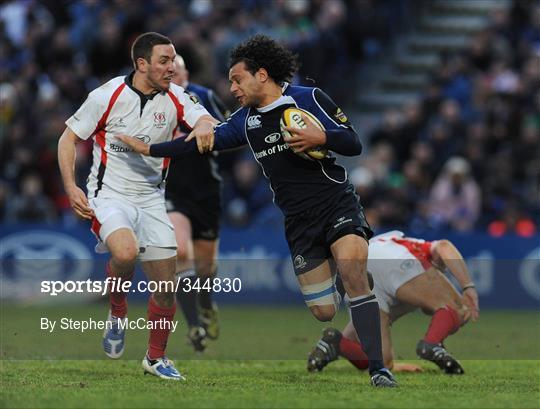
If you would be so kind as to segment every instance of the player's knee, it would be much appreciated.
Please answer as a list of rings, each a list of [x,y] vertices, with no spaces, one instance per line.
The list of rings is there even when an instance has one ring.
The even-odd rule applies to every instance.
[[[175,302],[175,294],[171,292],[155,292],[154,294],[153,292],[153,297],[156,304],[161,307],[168,308],[173,306]]]
[[[178,245],[176,253],[177,261],[179,262],[183,262],[187,260],[188,256],[188,252],[186,247],[181,245]]]
[[[336,313],[336,309],[334,305],[315,305],[310,307],[310,309],[315,318],[320,321],[324,322],[331,321],[334,317]]]
[[[139,252],[136,246],[127,246],[117,251],[113,254],[113,258],[118,265],[123,266],[128,266],[132,265],[136,262]]]

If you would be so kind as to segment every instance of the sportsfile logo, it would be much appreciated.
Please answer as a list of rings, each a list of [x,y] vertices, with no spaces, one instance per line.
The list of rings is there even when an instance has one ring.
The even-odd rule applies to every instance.
[[[237,293],[241,291],[242,285],[240,278],[215,278],[211,280],[210,278],[202,279],[198,278],[193,281],[184,277],[174,281],[143,281],[133,282],[130,280],[125,280],[120,277],[107,277],[104,281],[87,279],[85,280],[45,280],[41,281],[41,292],[52,296],[56,296],[63,293],[95,293],[104,296],[108,291],[125,293],[134,292],[144,293],[167,292],[175,293],[197,291],[211,291],[215,293]]]
[[[248,131],[249,130],[255,129],[257,128],[261,128],[262,126],[260,119],[261,115],[256,115],[248,117],[247,122]]]

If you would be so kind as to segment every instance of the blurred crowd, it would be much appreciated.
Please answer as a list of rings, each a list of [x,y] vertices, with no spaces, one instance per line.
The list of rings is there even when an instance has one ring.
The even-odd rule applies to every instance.
[[[262,32],[286,42],[298,54],[302,67],[294,83],[320,86],[342,105],[350,102],[359,66],[368,58],[377,56],[399,29],[408,5],[407,0],[394,1],[354,0],[186,0],[102,1],[22,0],[3,3],[0,8],[0,220],[4,222],[33,221],[75,223],[57,169],[56,146],[67,119],[83,102],[88,92],[113,77],[131,72],[130,44],[139,33],[154,30],[169,36],[185,59],[193,81],[214,88],[231,109],[236,108],[228,90],[228,49],[251,35]],[[430,229],[457,230],[486,229],[497,236],[511,231],[526,235],[537,230],[540,217],[540,7],[529,1],[515,1],[512,9],[495,12],[490,27],[475,36],[464,53],[443,55],[431,82],[419,100],[399,109],[386,112],[381,125],[370,137],[370,147],[349,174],[365,205],[369,221],[376,227],[393,226],[420,232]],[[238,226],[274,221],[280,217],[271,202],[271,194],[257,164],[243,152],[222,156],[226,223]],[[80,144],[77,159],[77,181],[83,187],[91,161],[91,142]]]
[[[493,11],[488,28],[474,35],[466,51],[441,55],[441,63],[432,74],[429,84],[419,99],[402,107],[385,111],[381,124],[370,136],[370,153],[359,157],[358,166],[350,174],[367,210],[368,220],[376,227],[400,227],[414,233],[483,230],[496,237],[511,233],[529,237],[538,231],[540,219],[540,2],[521,0],[513,2],[512,7]]]
[[[282,40],[298,53],[303,67],[294,82],[316,84],[338,98],[349,96],[343,81],[333,81],[334,75],[351,77],[366,54],[378,53],[390,33],[389,27],[397,27],[401,2],[361,0],[348,1],[336,0],[136,0],[78,0],[22,0],[4,2],[0,7],[0,206],[0,219],[5,222],[28,221],[74,222],[60,179],[56,161],[56,143],[65,126],[64,122],[80,105],[90,91],[111,78],[131,72],[130,45],[136,36],[145,31],[156,31],[169,36],[187,63],[192,81],[214,88],[231,109],[236,108],[228,90],[228,50],[253,34],[262,32]],[[270,206],[271,195],[255,163],[248,163],[241,153],[233,158],[224,155],[222,161],[227,203],[233,203],[227,208],[228,221],[241,226],[254,222],[261,208]],[[80,144],[77,160],[77,179],[80,186],[84,186],[91,159],[91,144]]]

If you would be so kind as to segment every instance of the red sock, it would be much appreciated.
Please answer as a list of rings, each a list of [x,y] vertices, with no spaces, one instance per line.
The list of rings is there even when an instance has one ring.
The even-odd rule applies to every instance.
[[[134,275],[134,271],[129,274],[129,275],[117,278],[115,282],[113,287],[115,291],[111,291],[112,283],[109,283],[109,298],[111,311],[111,315],[112,315],[118,318],[124,318],[127,314],[127,293],[118,290],[118,286],[121,285],[125,281],[131,281]],[[109,260],[106,267],[107,277],[115,277],[112,273]]]
[[[361,370],[367,369],[369,365],[369,361],[367,356],[362,349],[361,344],[355,341],[349,339],[342,336],[339,346],[340,351],[340,355],[346,358],[350,363],[356,367]]]
[[[429,327],[423,341],[433,344],[441,343],[445,338],[454,333],[459,329],[461,322],[458,314],[455,310],[448,306],[446,306],[436,311],[433,316]]]
[[[154,329],[150,329],[150,333],[148,349],[148,355],[149,359],[156,359],[164,356],[170,331],[170,326],[157,324]],[[154,301],[152,296],[150,296],[148,304],[148,321],[158,321],[164,319],[169,322],[173,320],[174,315],[176,311],[176,304],[169,308],[163,307],[159,307]]]

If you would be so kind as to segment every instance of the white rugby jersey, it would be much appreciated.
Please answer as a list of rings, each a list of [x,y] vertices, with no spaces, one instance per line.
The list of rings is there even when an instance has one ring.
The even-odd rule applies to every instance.
[[[419,261],[426,270],[431,266],[431,242],[416,238],[406,237],[403,232],[395,230],[386,233],[380,234],[371,238],[369,242],[368,253],[368,270],[370,267],[370,262],[375,271],[375,263],[386,260],[404,260],[415,259]],[[378,271],[377,274],[385,274],[385,271]]]
[[[85,140],[91,137],[94,139],[93,164],[87,181],[88,197],[120,197],[134,202],[150,204],[163,199],[165,180],[170,159],[147,157],[133,151],[116,139],[115,135],[124,134],[136,137],[148,144],[164,142],[172,140],[174,131],[180,123],[191,129],[200,117],[209,114],[202,105],[192,100],[182,87],[171,83],[168,91],[146,96],[131,86],[133,73],[129,76],[116,77],[93,91],[75,114],[66,121],[66,125],[80,138]]]
[[[391,314],[391,316],[399,316],[411,310],[397,301],[396,294],[397,289],[407,282],[431,267],[431,242],[420,239],[405,237],[401,231],[392,231],[372,237],[369,242],[368,255],[368,269],[372,274],[375,284],[373,291],[378,299],[380,309]]]

